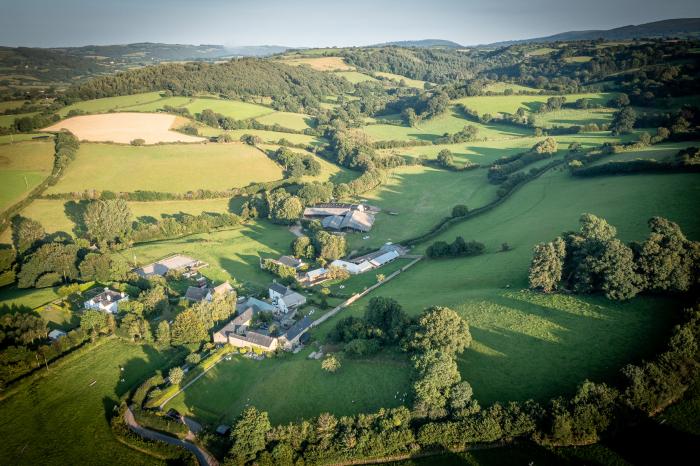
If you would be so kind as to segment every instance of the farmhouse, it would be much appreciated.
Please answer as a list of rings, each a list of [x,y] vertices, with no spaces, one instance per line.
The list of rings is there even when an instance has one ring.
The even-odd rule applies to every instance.
[[[272,302],[277,308],[277,314],[293,314],[298,308],[306,303],[306,297],[284,286],[274,282],[269,288],[269,296]]]
[[[267,351],[272,351],[278,347],[278,339],[267,334],[261,331],[249,330],[249,326],[256,311],[251,307],[249,307],[218,331],[213,334],[213,339],[214,343],[227,344],[237,347],[247,347],[258,348]]]
[[[304,217],[310,219],[320,219],[323,227],[328,229],[341,230],[353,230],[365,232],[371,231],[375,218],[368,207],[362,204],[323,203],[304,209]]]
[[[299,344],[300,340],[308,329],[310,328],[313,322],[308,316],[305,316],[291,327],[287,331],[280,339],[281,343],[285,350],[291,350]]]
[[[90,299],[84,302],[84,308],[97,310],[114,314],[116,314],[118,310],[118,302],[129,300],[127,293],[114,291],[104,287],[104,291],[103,291]]]
[[[172,271],[182,272],[187,277],[194,276],[199,269],[207,266],[208,264],[188,256],[178,254],[133,270],[140,276],[146,278],[156,275],[163,276]]]
[[[205,300],[210,302],[217,297],[224,297],[233,291],[233,287],[227,282],[212,288],[207,287],[205,282],[204,286],[189,286],[185,294],[185,298],[193,302],[199,302]]]

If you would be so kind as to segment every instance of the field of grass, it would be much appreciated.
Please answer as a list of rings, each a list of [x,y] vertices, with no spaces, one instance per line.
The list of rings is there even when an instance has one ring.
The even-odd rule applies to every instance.
[[[135,254],[137,263],[141,265],[149,263],[175,253],[182,253],[207,262],[209,266],[201,270],[204,275],[218,282],[235,280],[240,283],[251,282],[261,286],[267,286],[273,279],[272,275],[260,269],[259,264],[260,257],[270,257],[289,253],[290,245],[294,237],[285,227],[263,221],[245,225],[233,229],[209,234],[198,234],[179,239],[144,244],[119,252],[127,261],[133,262]]]
[[[586,63],[592,60],[592,56],[572,56],[570,57],[565,57],[563,60],[568,63]]]
[[[256,118],[257,121],[266,125],[273,125],[277,124],[284,128],[287,128],[300,131],[313,127],[314,122],[313,118],[306,114],[287,112],[277,112]]]
[[[163,109],[167,105],[174,107],[184,107],[193,101],[193,98],[181,96],[174,96],[172,97],[164,97],[158,100],[153,101],[123,108],[125,111],[148,112],[152,112]]]
[[[190,103],[184,106],[193,114],[200,113],[205,109],[210,109],[217,113],[223,114],[228,117],[240,120],[258,117],[276,112],[271,108],[260,105],[245,102],[230,100],[225,100],[210,98],[196,98]]]
[[[166,192],[183,192],[199,189],[221,190],[244,186],[254,182],[272,181],[282,178],[281,168],[255,148],[241,143],[221,144],[167,145],[146,146],[138,147],[122,145],[83,143],[80,148],[75,161],[70,165],[61,181],[49,189],[49,193],[73,192],[88,189],[123,191],[147,190]]]
[[[174,356],[174,352],[162,353],[150,347],[128,344],[112,338],[86,351],[79,352],[52,366],[49,373],[19,387],[14,394],[0,402],[0,409],[3,413],[3,421],[0,425],[0,434],[3,439],[3,447],[0,451],[0,464],[29,464],[62,465],[85,461],[95,464],[155,465],[161,462],[119,443],[112,435],[107,417],[118,400]]]
[[[14,114],[4,115],[0,115],[0,127],[11,127],[14,123],[15,119],[26,117],[30,117],[35,115],[39,112],[29,112],[31,113]]]
[[[530,129],[504,124],[484,124],[468,120],[462,117],[454,106],[445,113],[429,120],[422,122],[415,127],[401,126],[386,124],[379,124],[367,125],[361,129],[374,140],[417,140],[432,141],[446,133],[454,133],[460,131],[468,124],[479,128],[478,138],[498,139],[511,138],[532,134]]]
[[[474,387],[476,397],[483,401],[535,398],[541,400],[557,395],[571,393],[584,378],[601,379],[614,376],[624,363],[652,354],[665,339],[673,316],[674,303],[669,300],[641,298],[625,303],[616,303],[597,297],[543,295],[519,290],[527,286],[527,272],[534,244],[551,239],[563,231],[576,229],[579,215],[586,211],[602,216],[616,226],[623,241],[642,240],[647,236],[646,221],[654,215],[662,215],[679,223],[691,239],[700,238],[700,223],[695,215],[694,201],[700,193],[697,175],[648,175],[572,180],[566,172],[554,171],[529,184],[493,211],[453,227],[434,240],[452,241],[458,235],[486,243],[487,253],[480,257],[429,261],[421,263],[379,289],[373,296],[389,296],[399,300],[408,312],[414,314],[431,305],[447,305],[458,311],[471,325],[474,344],[459,360],[462,374]],[[362,314],[366,302],[361,301],[349,309],[348,314]],[[321,337],[334,325],[332,320],[317,330]],[[504,241],[514,248],[508,252],[497,252]]]
[[[35,138],[42,139],[47,139],[51,136],[45,134],[35,133],[21,133],[17,134],[4,135],[0,136],[0,145],[5,144],[12,144],[16,142],[31,140]]]
[[[38,185],[51,173],[53,165],[54,145],[52,140],[46,141],[26,141],[4,146],[0,152],[0,211],[19,201]]]
[[[282,62],[292,66],[297,66],[304,65],[309,67],[318,71],[342,71],[353,70],[353,67],[345,63],[342,57],[303,57],[301,58],[283,58]]]
[[[503,82],[494,82],[490,83],[484,87],[484,92],[503,93],[507,89],[511,89],[514,93],[525,92],[539,92],[539,89],[534,88],[513,83]]]
[[[546,102],[550,96],[546,95],[513,95],[509,96],[501,95],[496,96],[474,96],[461,98],[456,101],[477,112],[481,115],[488,113],[495,115],[499,113],[507,113],[514,114],[521,106],[530,112],[535,112],[539,108],[540,104]],[[616,95],[613,93],[588,93],[586,94],[571,94],[565,95],[567,102],[574,102],[579,99],[584,98],[589,99],[596,104],[604,105]]]
[[[474,208],[485,204],[495,198],[497,187],[488,183],[485,170],[480,169],[463,172],[456,172],[421,166],[412,166],[394,170],[388,182],[379,189],[366,194],[361,198],[367,200],[370,204],[379,206],[384,210],[377,215],[373,228],[369,233],[348,233],[346,237],[349,243],[350,249],[373,248],[380,246],[389,241],[396,242],[419,234],[426,231],[443,218],[450,215],[453,205],[464,204]],[[366,235],[371,236],[367,241],[361,238]],[[393,216],[387,212],[395,212]]]
[[[363,73],[355,71],[340,71],[336,72],[333,72],[333,74],[346,79],[351,83],[354,84],[361,82],[368,81],[377,81],[373,77]]]
[[[330,162],[325,159],[324,158],[302,149],[294,148],[287,148],[290,150],[299,153],[313,156],[321,164],[321,173],[317,176],[303,176],[301,181],[308,182],[321,182],[330,181],[335,184],[348,182],[358,177],[358,173]],[[275,151],[281,146],[274,144],[260,144],[259,147],[266,151]]]
[[[14,110],[19,108],[23,106],[26,101],[22,100],[16,100],[14,101],[4,101],[0,102],[0,112],[3,112],[7,110]]]
[[[426,82],[421,80],[412,79],[401,75],[385,72],[375,72],[374,74],[388,79],[398,84],[403,81],[407,87],[412,87],[423,90],[425,87]]]
[[[58,111],[58,114],[64,117],[73,109],[80,110],[89,113],[103,113],[112,110],[121,110],[130,107],[156,102],[162,99],[160,92],[151,92],[125,96],[110,97],[79,102],[65,107]]]
[[[679,150],[684,149],[688,147],[697,146],[697,142],[688,142],[662,143],[650,146],[640,150],[619,153],[603,158],[592,163],[591,165],[599,165],[614,161],[625,161],[639,159],[644,159],[667,160],[672,158],[677,154]]]
[[[22,306],[34,309],[50,302],[60,297],[57,292],[57,288],[27,289],[21,289],[6,287],[0,289],[0,306]]]
[[[375,411],[381,407],[387,408],[399,406],[401,401],[395,397],[397,392],[405,393],[410,385],[409,362],[403,355],[390,355],[382,354],[374,358],[362,360],[345,360],[336,374],[329,374],[322,370],[320,360],[310,360],[305,357],[311,350],[307,349],[296,355],[287,354],[279,358],[258,361],[236,357],[229,361],[223,361],[187,390],[179,395],[166,405],[166,409],[173,408],[184,414],[190,414],[203,421],[215,426],[221,423],[231,423],[246,406],[252,405],[269,412],[271,423],[284,423],[312,417],[324,412],[329,412],[339,416]]]
[[[237,141],[242,135],[251,134],[260,137],[264,142],[275,143],[281,139],[285,139],[295,144],[318,145],[321,141],[316,137],[303,134],[289,133],[273,131],[246,129],[226,131],[219,129],[212,128],[204,126],[198,126],[200,136],[211,137],[215,137],[225,133],[230,134],[233,139]]]
[[[550,128],[554,126],[563,126],[582,125],[594,123],[598,125],[605,124],[609,124],[612,120],[614,109],[565,109],[541,114],[535,114],[535,121],[536,125],[545,128]]]

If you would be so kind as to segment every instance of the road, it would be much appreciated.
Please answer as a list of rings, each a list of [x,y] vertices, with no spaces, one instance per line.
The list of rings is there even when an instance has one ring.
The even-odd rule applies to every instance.
[[[130,408],[127,408],[124,415],[124,420],[131,430],[137,434],[149,440],[161,441],[173,445],[185,448],[194,454],[199,462],[200,466],[219,466],[218,461],[210,454],[195,444],[145,428],[138,424]]]

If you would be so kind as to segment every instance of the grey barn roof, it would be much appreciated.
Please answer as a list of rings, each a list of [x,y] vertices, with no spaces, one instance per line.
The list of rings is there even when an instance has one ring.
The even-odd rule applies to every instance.
[[[313,323],[313,320],[306,316],[300,320],[287,330],[284,336],[288,340],[286,341],[291,341],[299,335]]]
[[[274,283],[268,287],[270,288],[269,289],[278,293],[282,295],[283,296],[289,292],[287,291],[289,291],[287,287],[278,283]]]

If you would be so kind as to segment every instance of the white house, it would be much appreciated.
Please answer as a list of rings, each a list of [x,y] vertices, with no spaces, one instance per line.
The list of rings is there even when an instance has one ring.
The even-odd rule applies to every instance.
[[[276,306],[280,313],[287,314],[294,311],[306,303],[306,297],[292,290],[287,287],[277,283],[273,283],[269,288],[269,296],[272,303]]]
[[[84,302],[84,308],[97,310],[114,314],[116,314],[118,310],[118,303],[129,299],[127,293],[114,291],[104,287],[104,291],[88,300]]]

